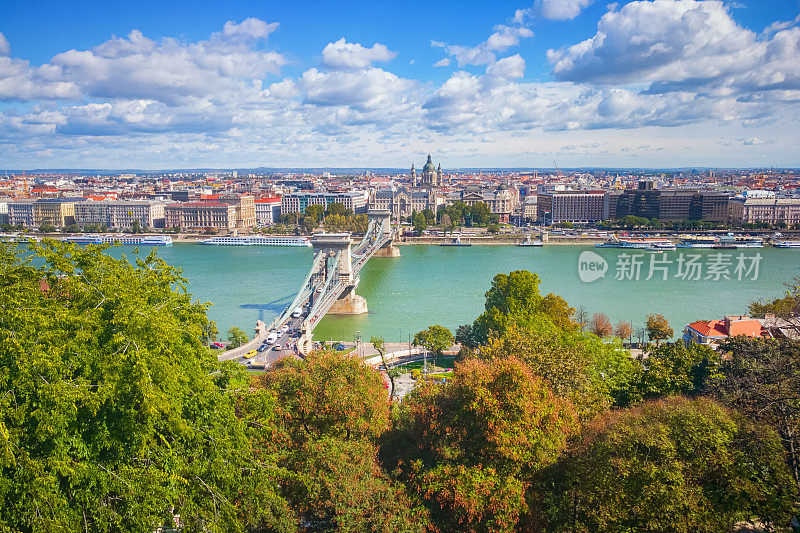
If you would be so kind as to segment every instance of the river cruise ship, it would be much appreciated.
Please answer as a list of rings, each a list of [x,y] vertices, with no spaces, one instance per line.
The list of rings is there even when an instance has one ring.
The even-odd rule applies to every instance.
[[[282,236],[220,236],[201,241],[200,244],[207,245],[240,246],[277,246],[300,247],[308,247],[312,246],[310,240],[306,237]]]
[[[166,246],[172,244],[172,237],[165,235],[154,235],[147,236],[143,235],[107,234],[88,234],[86,235],[75,235],[62,238],[61,240],[77,244],[113,244],[134,245],[157,246]]]

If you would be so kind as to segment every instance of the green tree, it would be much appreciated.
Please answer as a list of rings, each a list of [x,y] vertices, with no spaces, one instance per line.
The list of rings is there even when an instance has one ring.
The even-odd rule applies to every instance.
[[[524,496],[528,479],[539,469],[555,460],[575,426],[575,417],[568,403],[555,397],[542,380],[534,376],[526,365],[513,357],[491,362],[468,360],[456,365],[454,377],[444,385],[422,384],[404,400],[397,428],[386,435],[381,451],[382,460],[389,470],[394,470],[410,491],[422,500],[430,511],[432,520],[439,531],[512,531],[526,508]]]
[[[657,346],[661,340],[665,340],[671,338],[675,332],[673,330],[669,325],[666,319],[661,314],[648,314],[646,320],[646,327],[648,338],[651,341],[655,340]]]
[[[357,359],[332,352],[314,352],[304,361],[284,360],[275,371],[262,376],[259,380],[264,392],[275,400],[275,410],[278,427],[263,443],[268,447],[279,441],[282,457],[278,464],[289,472],[282,484],[282,493],[299,519],[299,524],[303,529],[354,531],[422,531],[427,522],[424,510],[414,506],[406,495],[403,486],[390,480],[381,470],[376,460],[376,439],[387,429],[389,422],[389,407],[383,383],[378,373]]]
[[[153,531],[179,513],[186,531],[238,530],[263,523],[276,530],[289,531],[292,523],[287,507],[276,493],[276,478],[267,458],[255,460],[248,436],[249,428],[237,418],[227,390],[240,388],[247,378],[237,366],[219,363],[202,345],[203,330],[207,327],[206,306],[192,301],[181,274],[153,254],[130,263],[104,255],[100,246],[79,247],[55,240],[27,248],[24,257],[12,247],[0,246],[0,389],[0,448],[0,529],[14,531]]]
[[[135,234],[143,232],[143,230],[140,221],[137,219],[135,219],[132,224],[131,231],[134,235]]]
[[[766,423],[776,430],[785,448],[786,460],[796,484],[800,490],[800,393],[800,342],[769,339],[756,339],[739,336],[725,340],[720,344],[719,351],[728,355],[722,359],[719,371],[711,386],[713,392],[720,401],[736,409],[755,422]]]
[[[779,441],[772,430],[748,423],[746,419],[708,399],[689,400],[675,397],[600,416],[584,428],[580,439],[555,465],[542,473],[530,492],[531,523],[524,526],[532,530],[613,532],[628,531],[673,532],[677,533],[730,531],[737,522],[755,520],[770,525],[787,522],[796,491],[783,461]]]
[[[248,342],[248,337],[246,333],[242,330],[236,326],[232,326],[227,333],[227,338],[230,343],[229,348],[236,348]]]
[[[420,331],[416,333],[413,339],[413,344],[417,346],[422,346],[434,354],[434,367],[436,367],[436,358],[442,355],[442,352],[453,344],[455,339],[453,335],[449,329],[440,325],[433,325],[424,330]]]
[[[370,341],[373,346],[378,352],[381,358],[381,365],[383,369],[390,381],[391,386],[390,395],[389,394],[390,399],[394,399],[395,387],[395,379],[400,375],[400,371],[395,367],[391,368],[389,367],[385,358],[385,342],[383,337],[375,337],[373,336]]]
[[[335,202],[328,205],[325,211],[325,215],[337,215],[345,217],[351,217],[354,213],[351,209],[347,209],[343,203]]]
[[[57,229],[55,226],[47,224],[42,224],[37,230],[41,233],[52,233],[57,231]]]
[[[526,270],[520,270],[505,274],[498,274],[493,278],[491,288],[486,293],[485,310],[473,324],[472,333],[476,344],[484,344],[492,333],[501,337],[508,327],[513,324],[521,325],[528,324],[536,321],[537,316],[545,316],[558,327],[564,329],[574,329],[575,325],[571,318],[574,311],[563,298],[552,293],[542,297],[539,291],[540,279],[537,275]]]
[[[306,207],[304,214],[304,220],[308,219],[309,223],[307,224],[312,227],[316,227],[322,220],[324,216],[325,212],[325,207],[319,204],[314,204]]]
[[[625,406],[629,404],[645,400],[653,400],[675,395],[694,396],[706,393],[711,379],[717,376],[720,364],[720,355],[708,347],[693,343],[687,347],[680,343],[666,344],[657,347],[649,346],[635,359],[634,370],[627,390],[618,397],[618,404]]]
[[[428,223],[426,217],[420,212],[415,211],[412,215],[412,223],[414,227],[414,231],[418,233],[422,233],[427,227]]]

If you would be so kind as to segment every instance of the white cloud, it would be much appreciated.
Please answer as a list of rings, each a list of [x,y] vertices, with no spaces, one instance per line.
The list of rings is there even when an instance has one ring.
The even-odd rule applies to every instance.
[[[226,23],[223,31],[213,34],[209,40],[189,43],[166,38],[154,42],[135,29],[125,38],[114,38],[89,50],[70,50],[56,55],[46,64],[36,68],[30,67],[26,61],[0,56],[0,99],[30,100],[35,99],[119,98],[150,99],[176,104],[182,98],[216,95],[223,91],[240,90],[243,80],[259,79],[271,74],[277,74],[286,62],[282,55],[272,51],[257,49],[256,44],[267,37],[278,26],[254,19],[248,19],[240,24]]]
[[[579,15],[582,10],[590,5],[593,0],[537,0],[537,6],[541,15],[545,18],[553,20],[567,20],[572,19]]]
[[[365,47],[358,43],[350,43],[346,42],[345,38],[342,38],[334,43],[328,43],[324,48],[322,54],[322,64],[327,67],[334,69],[363,69],[369,67],[372,63],[390,61],[398,55],[391,51],[384,45],[376,42],[372,47]]]
[[[442,67],[446,67],[450,65],[451,61],[449,57],[447,57],[438,61],[433,64],[433,67],[437,68]]]
[[[529,28],[522,26],[515,26],[497,25],[487,40],[473,47],[449,44],[444,42],[432,41],[431,46],[443,48],[446,54],[455,58],[459,66],[472,65],[485,65],[494,62],[496,58],[495,52],[501,53],[519,44],[521,38],[528,38],[533,36],[533,32]]]
[[[0,32],[0,56],[6,56],[10,55],[10,45],[8,41],[2,32]]]

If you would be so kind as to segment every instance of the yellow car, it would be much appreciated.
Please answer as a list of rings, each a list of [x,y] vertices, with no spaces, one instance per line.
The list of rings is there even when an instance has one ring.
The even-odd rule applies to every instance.
[[[251,350],[247,352],[244,357],[246,359],[248,359],[256,355],[257,354],[257,350]]]

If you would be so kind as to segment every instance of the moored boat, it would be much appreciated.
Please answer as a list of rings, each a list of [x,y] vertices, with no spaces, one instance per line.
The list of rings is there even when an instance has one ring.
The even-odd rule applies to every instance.
[[[241,246],[277,246],[300,247],[310,247],[312,242],[306,237],[282,236],[220,236],[200,241],[199,244],[206,245]]]

